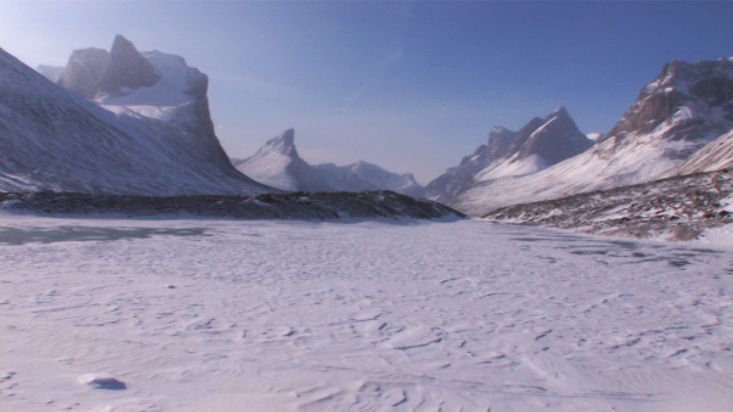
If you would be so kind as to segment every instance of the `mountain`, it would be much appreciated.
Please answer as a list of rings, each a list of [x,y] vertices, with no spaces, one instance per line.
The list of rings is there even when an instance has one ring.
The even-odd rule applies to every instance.
[[[672,174],[677,175],[686,175],[695,173],[716,171],[728,168],[733,168],[733,130],[707,144],[687,159],[678,169],[674,170]]]
[[[157,51],[139,52],[131,41],[117,34],[109,52],[103,49],[93,48],[80,49],[73,52],[57,83],[96,102],[108,110],[133,116],[152,118],[175,124],[196,135],[207,135],[210,142],[216,139],[210,115],[207,95],[208,77],[195,68],[189,67],[182,57]]]
[[[150,195],[156,196],[169,195],[214,194],[249,195],[272,190],[244,176],[231,165],[213,132],[195,133],[196,128],[128,112],[113,113],[82,96],[56,85],[0,48],[0,191],[24,192],[45,190],[90,193]],[[67,74],[81,68],[63,71]]]
[[[483,215],[500,207],[562,197],[578,193],[600,190],[651,181],[674,173],[690,156],[707,143],[733,129],[733,59],[722,59],[715,61],[704,61],[693,63],[674,61],[664,66],[659,76],[642,89],[636,101],[625,113],[619,122],[594,145],[584,152],[536,173],[477,182],[448,203],[462,211],[472,214]]]
[[[413,174],[398,174],[387,171],[376,165],[361,161],[345,166],[330,164],[311,165],[301,158],[294,143],[295,130],[289,129],[281,135],[269,140],[254,155],[235,164],[238,169],[255,180],[270,186],[289,191],[322,191],[329,192],[342,191],[355,192],[367,190],[390,190],[416,197],[424,197],[424,190],[415,180]]]
[[[63,72],[64,68],[65,67],[46,65],[40,65],[36,67],[36,71],[44,76],[52,82],[56,82],[60,77]]]
[[[464,158],[458,166],[447,170],[444,174],[429,183],[426,189],[429,197],[447,203],[453,203],[460,194],[478,183],[509,176],[522,175],[533,173],[573,156],[589,148],[593,143],[578,128],[565,108],[560,107],[544,118],[534,118],[517,132],[511,131],[503,127],[495,127],[490,131],[488,143],[479,147],[473,154]]]

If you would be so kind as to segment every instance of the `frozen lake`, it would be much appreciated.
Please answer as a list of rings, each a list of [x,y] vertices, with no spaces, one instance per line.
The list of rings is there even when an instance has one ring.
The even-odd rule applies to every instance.
[[[561,411],[724,411],[733,403],[733,253],[695,244],[648,242],[602,238],[543,229],[493,225],[476,220],[447,223],[401,222],[308,223],[217,220],[154,220],[64,219],[1,215],[0,224],[0,411],[74,410],[85,411],[347,411],[351,410],[498,411],[556,410]]]

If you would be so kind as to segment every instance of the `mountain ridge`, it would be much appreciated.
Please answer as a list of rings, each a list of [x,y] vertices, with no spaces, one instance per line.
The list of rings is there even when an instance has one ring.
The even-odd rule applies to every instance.
[[[390,172],[374,164],[364,161],[359,161],[348,165],[340,166],[330,163],[311,165],[301,158],[294,143],[295,129],[288,129],[284,133],[269,140],[253,155],[234,164],[239,170],[258,181],[287,191],[321,191],[330,192],[339,191],[390,190],[416,197],[423,197],[424,193],[423,189],[416,181],[412,173],[398,174]]]

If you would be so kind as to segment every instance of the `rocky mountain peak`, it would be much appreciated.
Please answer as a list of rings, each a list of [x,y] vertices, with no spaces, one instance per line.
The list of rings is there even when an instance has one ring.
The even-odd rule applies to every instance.
[[[550,164],[554,164],[579,153],[589,148],[593,143],[587,139],[585,135],[580,131],[572,118],[564,107],[561,106],[549,115],[542,121],[542,125],[533,130],[521,147],[518,157],[521,159],[534,155],[540,156],[546,162]]]
[[[721,59],[713,61],[703,61],[692,63],[676,60],[666,64],[657,78],[642,89],[636,101],[624,114],[622,118],[602,140],[614,138],[618,143],[630,135],[638,135],[650,133],[661,126],[668,127],[663,136],[667,140],[704,140],[725,132],[733,123],[733,62],[729,59]]]
[[[152,65],[138,51],[135,47],[134,44],[121,35],[117,34],[115,38],[111,49],[109,62],[99,82],[97,93],[103,93],[113,95],[118,94],[122,88],[136,89],[142,87],[149,87],[155,84],[159,79]]]
[[[298,156],[296,148],[294,142],[294,138],[295,134],[294,129],[290,128],[284,132],[280,135],[273,138],[267,141],[265,145],[262,149],[264,149],[272,151],[272,150],[291,156]]]
[[[495,126],[490,131],[487,145],[479,147],[481,148],[485,147],[487,159],[491,159],[496,160],[508,154],[508,151],[513,139],[517,133],[501,126]]]
[[[110,61],[110,54],[107,50],[96,48],[87,48],[83,49],[78,49],[73,51],[66,66],[63,70],[57,81],[58,84],[83,96],[90,98],[94,97],[97,91],[97,87]]]

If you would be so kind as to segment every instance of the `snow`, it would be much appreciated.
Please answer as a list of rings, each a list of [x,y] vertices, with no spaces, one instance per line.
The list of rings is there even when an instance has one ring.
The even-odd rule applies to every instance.
[[[288,171],[288,166],[293,162],[293,158],[287,154],[277,150],[266,150],[266,148],[261,148],[256,154],[242,162],[237,168],[244,174],[258,182],[280,189],[290,191],[298,191],[298,185],[296,180]]]
[[[41,410],[178,411],[400,410],[585,411],[623,410],[646,411],[726,411],[733,400],[733,305],[733,253],[695,244],[644,242],[587,236],[553,230],[489,224],[475,220],[448,223],[348,221],[344,223],[241,221],[205,219],[134,220],[55,218],[0,214],[0,328],[3,332],[0,361],[0,409],[20,412]],[[125,383],[125,390],[101,390],[79,383],[109,378]]]
[[[129,110],[145,116],[167,121],[177,108],[190,104],[195,101],[195,97],[188,93],[192,87],[192,83],[203,76],[198,70],[190,68],[182,57],[157,51],[142,52],[143,57],[152,65],[156,73],[160,78],[158,82],[150,87],[143,87],[133,90],[125,90],[121,96],[104,96],[96,100],[102,107],[115,112]]]
[[[543,169],[547,166],[541,156],[535,154],[521,159],[520,160],[516,154],[510,158],[498,161],[491,164],[476,175],[475,180],[479,182],[492,180],[504,177],[519,176],[536,172]]]

